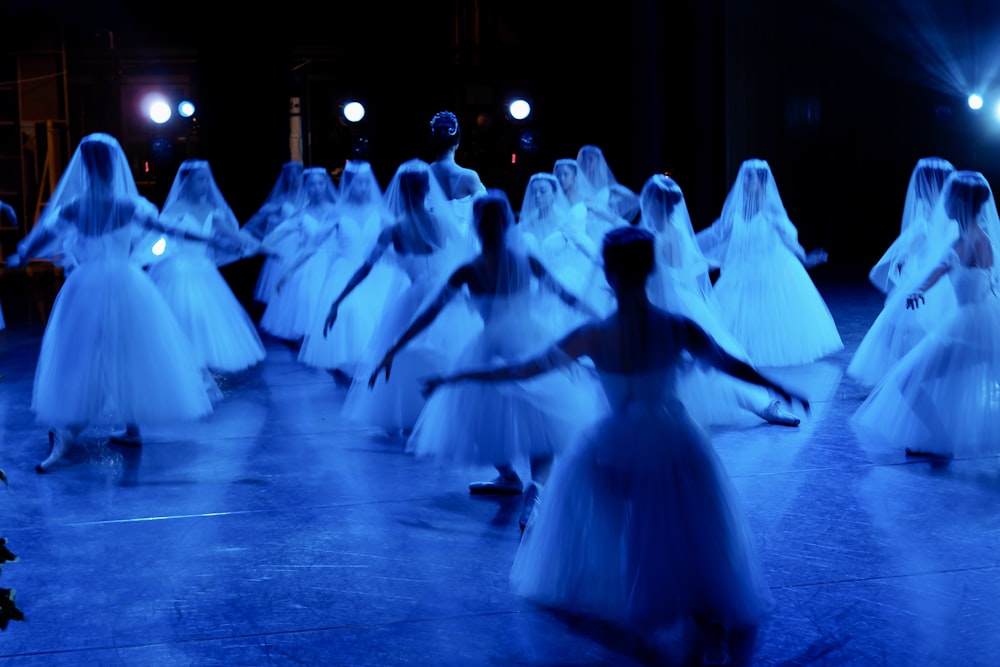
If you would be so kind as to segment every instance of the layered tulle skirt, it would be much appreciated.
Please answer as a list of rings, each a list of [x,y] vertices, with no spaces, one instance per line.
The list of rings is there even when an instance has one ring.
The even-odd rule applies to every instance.
[[[665,406],[637,405],[599,420],[556,462],[536,514],[524,535],[510,574],[512,590],[541,604],[641,628],[665,627],[688,619],[720,621],[731,628],[756,624],[772,602],[736,492],[702,428],[696,425],[678,401]]]
[[[149,274],[190,340],[197,360],[210,370],[223,373],[242,371],[262,361],[267,354],[253,322],[217,268],[207,257],[178,255],[152,265],[149,270]]]
[[[1000,300],[991,295],[981,300],[958,306],[954,315],[927,335],[899,361],[874,389],[852,417],[852,424],[862,437],[875,436],[894,446],[947,456],[968,457],[1000,454],[1000,346],[997,341],[997,333],[1000,329]]]
[[[32,407],[41,423],[57,426],[114,426],[129,423],[144,425],[196,419],[213,411],[200,366],[186,334],[151,279],[138,267],[130,263],[101,261],[83,264],[71,273],[57,295],[43,337],[34,381]]]
[[[412,321],[438,293],[444,283],[444,277],[429,273],[411,282],[394,282],[400,290],[397,294],[388,293],[384,309],[356,371],[342,408],[342,415],[350,421],[391,431],[411,430],[426,402],[421,390],[420,380],[427,376],[446,373],[451,370],[458,355],[481,328],[481,321],[472,316],[465,301],[457,300],[446,306],[431,325],[406,345],[394,358],[389,378],[380,375],[373,386],[369,387],[369,378],[385,354],[407,329]]]
[[[494,382],[465,381],[442,386],[427,400],[407,444],[407,451],[419,456],[433,457],[440,462],[462,467],[474,467],[505,463],[516,465],[556,456],[574,439],[583,426],[604,409],[606,402],[596,377],[586,368],[574,365],[565,369],[555,370],[527,380]],[[490,323],[454,363],[456,370],[495,368],[524,361],[544,351],[557,334],[529,313],[521,312]]]
[[[715,285],[715,292],[725,326],[741,344],[756,365],[766,367],[788,366],[806,364],[843,349],[844,345],[831,312],[802,264],[791,252],[779,251],[752,263],[730,264],[724,267]]]

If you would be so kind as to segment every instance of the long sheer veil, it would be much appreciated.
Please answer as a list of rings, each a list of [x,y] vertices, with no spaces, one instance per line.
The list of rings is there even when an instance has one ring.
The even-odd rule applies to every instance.
[[[975,225],[984,233],[989,240],[993,256],[991,266],[983,268],[989,272],[993,290],[1000,295],[1000,222],[993,193],[988,181],[981,172],[960,170],[949,175],[942,188],[942,192],[934,211],[931,224],[945,227],[949,221],[957,225],[960,236],[969,225]],[[955,239],[937,238],[933,247],[933,252],[941,261],[945,261]]]
[[[953,239],[955,232],[953,223],[942,226],[932,225],[932,215],[946,178],[956,170],[952,163],[940,157],[925,157],[918,160],[911,174],[906,192],[899,235],[870,271],[869,278],[872,284],[883,293],[889,293],[901,279],[901,272],[911,258],[918,263],[917,272],[927,268],[926,260],[922,261],[925,247],[933,247]]]
[[[20,254],[26,258],[47,258],[67,269],[76,264],[74,249],[80,237],[98,237],[128,224],[137,216],[155,218],[157,211],[155,206],[140,195],[126,157],[117,139],[105,133],[96,133],[85,136],[80,142],[49,201],[28,235],[18,246]]]
[[[181,163],[161,210],[159,219],[162,226],[179,232],[190,231],[219,241],[218,245],[210,245],[207,249],[209,255],[217,265],[221,266],[235,261],[241,257],[241,252],[234,245],[232,239],[240,230],[239,222],[217,185],[209,163],[201,159],[188,159]],[[161,258],[169,256],[180,244],[166,234],[155,237],[153,252]],[[185,214],[195,214],[197,224],[203,221],[197,217],[206,209],[210,210],[211,224],[207,229],[185,229]]]
[[[347,162],[341,175],[338,187],[338,203],[344,215],[354,220],[361,230],[367,245],[371,245],[385,226],[390,223],[389,215],[384,206],[383,198],[384,194],[370,163],[363,160],[355,159]]]
[[[556,177],[560,185],[560,189],[571,206],[593,200],[595,189],[581,169],[576,159],[572,158],[560,158],[555,161],[552,172]],[[563,173],[571,175],[572,183],[571,189],[565,186]]]
[[[397,169],[386,189],[383,200],[385,209],[395,225],[403,243],[412,249],[429,248],[435,250],[462,245],[471,248],[470,239],[461,230],[460,222],[437,180],[433,175],[427,162],[415,158],[402,163]]]
[[[258,210],[247,222],[243,227],[244,231],[251,234],[259,240],[265,236],[279,224],[295,199],[301,187],[303,167],[302,161],[290,161],[283,164],[276,181],[264,202]]]
[[[570,206],[554,175],[546,172],[537,172],[530,177],[526,186],[517,221],[517,231],[530,246],[540,247],[546,237],[558,230],[569,213]]]
[[[656,240],[656,267],[650,279],[652,286],[658,281],[682,280],[687,285],[694,287],[705,299],[714,298],[709,275],[709,263],[698,246],[685,199],[680,187],[672,178],[662,174],[655,174],[646,181],[639,196],[641,214],[639,226],[654,233]],[[659,289],[670,289],[670,285],[662,285]]]
[[[746,261],[756,256],[757,225],[766,224],[772,226],[787,245],[798,246],[798,234],[785,209],[769,164],[763,159],[748,159],[742,163],[735,180],[724,202],[720,217],[708,228],[698,233],[698,241],[703,254],[715,265],[722,266],[727,263]]]

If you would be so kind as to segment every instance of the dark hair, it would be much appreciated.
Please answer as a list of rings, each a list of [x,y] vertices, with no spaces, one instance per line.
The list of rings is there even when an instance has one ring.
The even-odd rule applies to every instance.
[[[622,226],[611,230],[605,235],[602,250],[605,274],[612,285],[616,284],[623,287],[643,286],[654,267],[654,236],[646,230],[631,226]]]
[[[484,194],[475,199],[473,205],[473,218],[476,224],[476,230],[484,246],[498,246],[503,237],[506,230],[514,221],[514,214],[508,196],[503,190],[491,188]]]
[[[435,114],[430,121],[430,135],[431,143],[435,150],[440,150],[458,145],[461,137],[461,133],[457,117],[450,111],[444,110]]]
[[[950,199],[954,202],[967,202],[969,212],[975,215],[990,196],[990,189],[984,178],[979,173],[969,172],[958,172],[952,179],[950,189]]]

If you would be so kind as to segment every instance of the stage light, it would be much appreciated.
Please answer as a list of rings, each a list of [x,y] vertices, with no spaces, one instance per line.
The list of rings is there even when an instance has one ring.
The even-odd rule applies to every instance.
[[[361,102],[352,101],[345,104],[343,108],[343,116],[348,121],[354,123],[360,122],[364,117],[366,113],[365,107]]]
[[[531,113],[531,104],[526,100],[520,98],[512,101],[508,106],[508,111],[512,119],[519,121],[526,119]]]
[[[179,115],[185,118],[192,117],[195,113],[196,109],[194,103],[189,100],[182,100],[178,105],[178,111]]]
[[[983,98],[978,94],[973,93],[969,95],[968,100],[968,106],[973,110],[978,110],[982,108],[983,104]]]
[[[165,123],[172,117],[172,112],[170,107],[164,100],[156,100],[150,104],[148,113],[151,120],[159,125]]]

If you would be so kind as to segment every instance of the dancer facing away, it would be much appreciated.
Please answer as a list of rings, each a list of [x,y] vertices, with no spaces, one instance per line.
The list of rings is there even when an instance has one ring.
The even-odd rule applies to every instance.
[[[235,296],[217,267],[231,262],[255,251],[259,242],[240,232],[238,221],[219,189],[207,161],[192,159],[183,162],[180,166],[159,218],[162,225],[173,232],[159,237],[152,248],[137,249],[150,261],[149,274],[171,308],[193,346],[198,360],[207,370],[220,373],[237,373],[264,360],[266,352],[253,321]],[[183,231],[216,240],[215,245],[183,239]],[[239,253],[219,252],[218,248],[227,246],[241,249]]]
[[[648,302],[645,285],[655,263],[654,239],[647,231],[628,226],[608,233],[602,250],[607,278],[616,295],[617,309],[608,318],[583,325],[536,358],[508,366],[463,371],[425,381],[428,393],[453,383],[520,381],[547,373],[586,356],[595,366],[610,407],[554,464],[544,495],[524,534],[509,577],[514,591],[542,604],[593,616],[649,632],[695,621],[704,633],[707,661],[722,664],[727,658],[727,632],[757,624],[771,602],[738,496],[705,431],[690,418],[674,389],[676,377],[686,354],[744,381],[767,387],[789,402],[797,398],[723,350],[690,319],[664,312]]]
[[[107,134],[90,134],[81,141],[35,229],[19,246],[19,258],[39,257],[39,249],[56,246],[73,257],[75,265],[58,294],[44,332],[35,377],[32,405],[39,421],[49,424],[49,454],[35,469],[45,473],[60,458],[85,427],[128,425],[125,437],[130,442],[138,442],[140,425],[194,420],[212,412],[212,405],[195,353],[170,308],[148,275],[130,257],[133,243],[144,234],[145,228],[166,231],[157,221],[157,208],[139,195],[126,158],[117,140]]]
[[[954,292],[945,284],[937,283],[926,306],[915,313],[905,307],[905,298],[926,276],[940,259],[941,248],[957,237],[957,224],[945,216],[933,215],[944,183],[955,170],[951,163],[941,158],[929,157],[919,160],[911,175],[904,203],[903,218],[900,234],[869,274],[872,284],[887,295],[882,309],[859,344],[846,370],[846,374],[867,388],[874,387],[896,363],[923,338],[926,332],[951,314],[956,306]]]
[[[940,263],[927,274],[919,286],[907,296],[907,308],[923,309],[934,296],[933,287],[947,275],[957,303],[953,312],[933,329],[890,370],[852,417],[852,422],[863,434],[872,433],[889,443],[905,445],[907,455],[927,454],[944,458],[990,456],[1000,454],[1000,407],[996,389],[1000,384],[1000,345],[997,340],[1000,323],[1000,223],[992,190],[981,172],[957,171],[946,181],[932,224],[944,224],[944,219],[956,222],[959,238],[939,248]]]
[[[380,318],[375,325],[368,348],[356,366],[354,380],[344,401],[343,413],[348,419],[394,432],[407,432],[413,427],[424,403],[416,377],[446,369],[462,346],[476,332],[440,322],[396,360],[396,367],[391,380],[369,388],[367,379],[384,353],[408,325],[427,299],[441,288],[453,270],[473,253],[472,247],[456,222],[453,211],[426,162],[415,158],[401,164],[386,190],[386,208],[393,222],[383,230],[372,250],[332,303],[324,327],[324,336],[335,326],[342,326],[338,319],[340,306],[364,281],[375,279],[388,282],[379,288],[386,295]]]
[[[727,328],[756,363],[763,367],[790,366],[810,363],[842,349],[843,343],[831,313],[806,270],[828,260],[823,250],[806,253],[798,241],[798,232],[787,215],[768,162],[752,158],[742,163],[735,181],[727,196],[719,220],[697,234],[699,245],[708,260],[721,269],[714,287]]]
[[[441,187],[446,198],[451,201],[460,225],[467,230],[471,220],[471,208],[472,200],[475,196],[485,193],[486,189],[477,171],[457,164],[455,156],[461,141],[461,131],[456,114],[446,110],[435,113],[430,122],[430,140],[434,158],[430,163],[431,170]]]
[[[470,492],[481,494],[521,494],[524,485],[514,468],[514,462],[529,461],[532,482],[525,494],[525,509],[530,511],[541,486],[546,482],[553,459],[583,422],[598,409],[598,393],[591,383],[577,382],[568,374],[554,374],[534,381],[507,385],[465,384],[446,388],[434,394],[423,407],[406,449],[419,456],[430,456],[461,466],[494,466],[499,473],[494,480],[469,484]],[[550,290],[571,307],[593,316],[597,314],[559,284],[535,257],[526,253],[514,231],[514,216],[506,193],[493,189],[475,200],[472,217],[483,248],[479,254],[453,271],[446,284],[388,350],[368,381],[373,385],[383,370],[388,380],[395,356],[432,324],[448,304],[468,289],[481,324],[481,333],[468,344],[455,363],[461,367],[524,360],[545,349],[565,333],[549,315],[535,306],[536,289]],[[521,517],[522,530],[528,517],[526,510]]]

